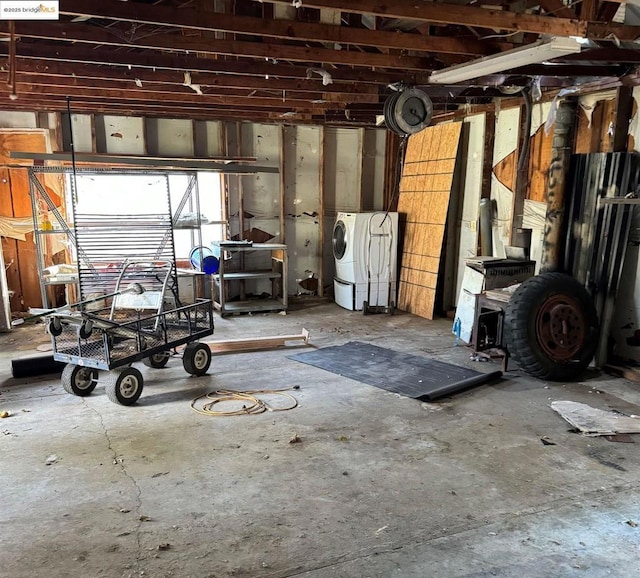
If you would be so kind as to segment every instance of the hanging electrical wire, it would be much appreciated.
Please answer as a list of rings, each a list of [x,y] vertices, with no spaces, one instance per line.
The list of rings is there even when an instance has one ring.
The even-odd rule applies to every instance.
[[[10,35],[9,42],[9,74],[7,83],[10,90],[11,91],[9,96],[10,100],[17,100],[16,74],[17,70],[16,46],[15,27],[15,21],[11,20],[8,22]]]

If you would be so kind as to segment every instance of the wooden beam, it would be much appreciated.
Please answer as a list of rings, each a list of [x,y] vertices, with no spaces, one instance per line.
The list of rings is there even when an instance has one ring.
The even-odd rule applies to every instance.
[[[433,63],[423,58],[400,55],[359,52],[300,46],[293,46],[255,42],[235,41],[193,37],[167,33],[127,39],[111,30],[101,27],[83,24],[71,24],[59,22],[48,22],[44,23],[17,21],[16,26],[16,36],[20,38],[32,38],[82,43],[86,44],[173,51],[188,53],[195,52],[203,54],[236,56],[243,58],[259,58],[274,61],[287,61],[324,64],[339,64],[366,67],[395,68],[424,71],[429,69]],[[8,37],[9,31],[8,23],[0,22],[0,31]]]
[[[325,111],[314,109],[301,109],[285,117],[283,110],[236,106],[232,105],[228,107],[217,106],[207,107],[200,105],[174,104],[137,101],[131,101],[127,99],[99,98],[89,98],[85,99],[75,98],[73,104],[75,113],[89,114],[93,112],[109,114],[148,116],[170,118],[185,118],[217,120],[221,119],[236,120],[241,117],[245,120],[279,118],[280,122],[294,120],[299,117],[309,119],[314,115],[324,115]],[[11,101],[8,97],[8,91],[4,90],[0,93],[0,98],[3,102],[0,107],[4,110],[13,110],[66,111],[66,98],[60,96],[23,94],[19,94],[17,101]]]
[[[90,100],[86,101],[74,101],[74,113],[94,113],[125,116],[142,116],[149,117],[204,120],[215,121],[234,121],[238,119],[241,113],[230,111],[223,111],[198,107],[163,107],[145,108],[125,102],[120,104],[107,101],[98,102]],[[249,111],[241,115],[244,121],[266,123],[280,124],[284,122],[288,124],[317,124],[321,123],[334,126],[354,127],[363,126],[375,127],[375,114],[356,114],[348,121],[343,114],[328,112],[319,114],[308,112],[300,112],[284,117],[281,112]],[[66,99],[57,100],[50,98],[34,98],[27,94],[16,101],[6,101],[0,108],[5,111],[18,111],[33,110],[62,113],[66,112]]]
[[[189,8],[176,8],[160,5],[152,5],[133,2],[88,2],[84,0],[65,0],[60,7],[60,14],[95,18],[132,23],[211,32],[222,31],[269,38],[327,43],[334,43],[406,50],[471,55],[484,55],[499,50],[497,43],[451,37],[427,37],[410,33],[380,31],[329,24],[275,19],[267,19],[221,13],[204,12]],[[501,43],[503,50],[513,46],[508,43]]]
[[[115,80],[89,79],[81,77],[65,77],[36,74],[28,74],[18,73],[17,79],[19,83],[40,86],[45,93],[44,87],[65,87],[68,94],[79,96],[85,94],[89,95],[94,88],[109,91],[116,90],[134,94],[146,93],[148,98],[152,95],[159,95],[160,99],[171,97],[174,101],[187,102],[208,102],[208,98],[217,98],[224,102],[231,98],[262,100],[268,99],[277,104],[287,103],[292,104],[306,103],[310,107],[312,103],[319,104],[332,104],[364,103],[375,104],[380,102],[379,96],[374,94],[316,93],[272,89],[268,91],[261,91],[233,88],[227,88],[220,90],[203,87],[203,95],[198,95],[191,89],[180,84],[176,84],[145,82],[138,85],[132,80]],[[5,81],[9,74],[0,72],[0,81]]]
[[[98,88],[63,86],[51,86],[18,81],[17,86],[17,94],[30,94],[65,97],[69,96],[102,99],[110,98],[148,103],[151,97],[154,104],[164,103],[187,104],[206,106],[214,106],[241,111],[248,107],[266,107],[286,111],[297,108],[313,109],[319,111],[329,108],[335,108],[341,104],[328,101],[318,102],[312,102],[308,100],[292,100],[280,97],[245,97],[235,96],[231,98],[215,95],[204,95],[162,92],[157,92],[150,96],[150,92],[142,88],[129,88],[125,89],[111,88]],[[5,94],[4,90],[0,88],[0,94]],[[0,74],[1,79],[7,76]],[[382,109],[382,103],[378,108]]]
[[[391,2],[381,2],[374,0],[350,0],[347,5],[343,0],[304,0],[304,7],[331,8],[362,14],[372,14],[387,18],[409,19],[423,21],[433,24],[454,24],[467,26],[565,36],[586,36],[586,23],[573,19],[510,12],[497,9],[491,9],[439,2],[418,2],[414,0],[395,0]],[[286,0],[276,0],[277,3],[290,3]]]
[[[580,16],[581,20],[590,21],[594,21],[597,19],[598,9],[598,0],[582,0],[580,7]]]
[[[117,51],[107,48],[93,48],[89,50],[83,45],[64,45],[39,42],[35,44],[18,43],[17,52],[18,57],[30,58],[46,62],[56,61],[97,64],[102,65],[106,63],[123,67],[148,68],[155,70],[168,70],[255,76],[265,79],[279,78],[308,79],[308,66],[278,63],[263,61],[259,62],[244,60],[224,60],[198,57],[192,54],[184,55],[161,53],[145,50],[141,52]],[[379,69],[374,71],[359,68],[334,68],[330,71],[334,82],[338,81],[360,84],[384,85],[402,81],[411,85],[428,83],[428,72],[413,72],[400,69],[387,70]],[[4,42],[0,42],[0,53],[8,53]],[[311,79],[321,81],[319,76],[311,74]]]
[[[138,80],[144,83],[175,85],[181,86],[184,81],[184,72],[178,71],[140,68],[130,69],[120,66],[115,66],[48,61],[25,58],[18,58],[18,73],[23,79],[25,74],[72,78],[97,79],[134,82]],[[378,95],[378,86],[335,82],[324,87],[320,78],[304,79],[264,78],[264,77],[196,72],[191,74],[192,83],[202,87],[233,88],[307,92],[313,93],[357,94]]]

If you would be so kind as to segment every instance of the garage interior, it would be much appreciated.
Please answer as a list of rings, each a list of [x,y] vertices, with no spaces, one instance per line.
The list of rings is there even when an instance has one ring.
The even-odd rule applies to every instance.
[[[638,418],[640,414],[639,131],[640,8],[633,2],[541,0],[530,2],[352,1],[111,0],[19,2],[37,11],[0,19],[0,384],[1,576],[297,577],[630,576],[640,571]]]

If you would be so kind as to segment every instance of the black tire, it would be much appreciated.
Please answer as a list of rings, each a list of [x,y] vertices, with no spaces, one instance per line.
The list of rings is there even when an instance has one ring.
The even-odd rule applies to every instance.
[[[143,359],[142,362],[145,366],[152,368],[159,369],[164,368],[167,364],[170,356],[169,352],[160,352],[152,355]]]
[[[210,349],[206,344],[196,342],[194,343],[189,343],[186,347],[183,354],[183,366],[186,372],[192,375],[201,376],[206,374],[211,364],[211,353]]]
[[[98,376],[98,371],[92,368],[84,367],[72,364],[67,364],[64,369],[61,378],[62,385],[65,391],[70,394],[83,397],[90,395],[94,390],[97,384]]]
[[[63,330],[62,324],[59,319],[53,318],[49,320],[47,327],[49,334],[56,337],[61,335]]]
[[[82,323],[79,327],[78,332],[79,337],[83,339],[89,339],[92,333],[93,326],[93,322],[87,321]]]
[[[579,377],[593,358],[597,345],[599,329],[597,314],[591,298],[584,287],[576,279],[561,273],[544,273],[524,281],[510,299],[505,314],[504,339],[510,354],[525,372],[541,379],[557,381],[569,381]]]
[[[141,372],[137,369],[133,367],[123,367],[112,370],[106,373],[103,379],[107,396],[109,400],[115,403],[128,406],[136,403],[142,393],[143,387],[143,378]]]

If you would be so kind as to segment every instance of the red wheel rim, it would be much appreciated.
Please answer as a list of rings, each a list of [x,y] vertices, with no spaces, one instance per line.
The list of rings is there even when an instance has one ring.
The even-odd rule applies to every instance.
[[[561,362],[573,359],[582,348],[586,337],[586,325],[584,315],[578,302],[568,295],[552,295],[542,305],[538,311],[536,318],[536,332],[538,342],[545,353],[550,359]]]

